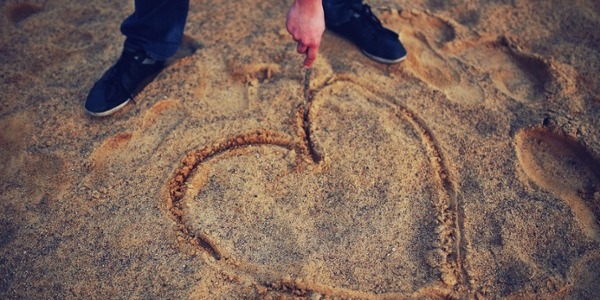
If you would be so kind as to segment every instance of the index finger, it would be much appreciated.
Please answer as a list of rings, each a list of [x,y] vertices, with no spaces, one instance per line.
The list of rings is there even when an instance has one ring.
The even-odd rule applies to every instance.
[[[315,46],[313,47],[309,47],[307,52],[306,53],[306,57],[304,63],[304,67],[306,68],[310,68],[316,59],[318,52],[318,50],[319,46]]]

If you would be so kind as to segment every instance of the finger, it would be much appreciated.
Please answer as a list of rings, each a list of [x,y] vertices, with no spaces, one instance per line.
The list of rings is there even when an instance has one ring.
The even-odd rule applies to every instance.
[[[307,53],[308,47],[305,45],[299,42],[297,46],[297,51],[299,54],[303,54]]]
[[[309,68],[310,68],[316,59],[318,52],[318,46],[314,47],[310,47],[306,53],[306,57],[304,63],[304,67]]]

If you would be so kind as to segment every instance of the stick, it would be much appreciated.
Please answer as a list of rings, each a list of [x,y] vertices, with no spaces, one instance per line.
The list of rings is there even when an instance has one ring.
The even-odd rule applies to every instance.
[[[303,84],[304,90],[304,102],[305,114],[308,110],[308,104],[310,101],[310,82],[311,70],[310,68],[306,68],[305,70],[304,79],[304,86]]]

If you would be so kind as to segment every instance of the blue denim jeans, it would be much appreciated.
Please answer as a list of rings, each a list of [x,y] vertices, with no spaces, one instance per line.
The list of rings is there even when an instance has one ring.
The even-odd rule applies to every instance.
[[[122,23],[121,28],[122,33],[126,36],[125,47],[145,51],[147,55],[158,60],[165,60],[173,55],[177,49],[182,39],[189,8],[189,0],[135,0],[135,12],[131,15]],[[338,25],[346,21],[351,17],[352,13],[351,6],[361,6],[362,0],[323,0],[323,6],[325,13],[326,22],[328,26]]]
[[[146,54],[155,59],[164,61],[175,53],[182,39],[189,7],[189,0],[135,0],[135,12],[124,21],[121,26],[121,32],[126,36],[125,47],[140,50],[144,50]]]

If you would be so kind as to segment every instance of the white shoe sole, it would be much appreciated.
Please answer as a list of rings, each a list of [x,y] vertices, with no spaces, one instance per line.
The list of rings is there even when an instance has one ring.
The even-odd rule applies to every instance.
[[[407,55],[405,55],[397,59],[393,60],[386,59],[372,55],[363,50],[361,50],[363,54],[372,59],[380,63],[387,64],[393,64],[398,63],[406,59]]]
[[[110,115],[114,113],[122,108],[127,104],[130,102],[131,98],[130,98],[126,100],[126,101],[110,110],[103,112],[92,112],[86,109],[85,110],[87,113],[93,116],[98,117],[102,117]]]

